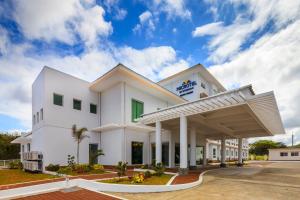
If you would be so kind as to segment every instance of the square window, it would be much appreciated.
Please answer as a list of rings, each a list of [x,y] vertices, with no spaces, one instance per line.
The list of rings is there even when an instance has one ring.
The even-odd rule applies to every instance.
[[[97,105],[93,104],[90,104],[90,113],[98,114],[97,113]]]
[[[73,109],[80,110],[81,110],[81,101],[76,99],[73,99]]]
[[[54,105],[63,106],[63,96],[58,94],[55,94],[54,92],[53,97],[53,103]]]

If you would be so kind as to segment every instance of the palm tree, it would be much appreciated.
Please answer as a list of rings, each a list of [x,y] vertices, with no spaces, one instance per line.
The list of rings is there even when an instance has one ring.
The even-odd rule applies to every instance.
[[[84,138],[89,137],[89,136],[84,133],[87,131],[87,128],[83,127],[84,128],[77,129],[76,125],[74,124],[72,127],[72,135],[75,140],[76,140],[77,144],[77,164],[79,164],[79,149],[80,143]]]
[[[90,156],[90,162],[89,160],[90,164],[91,165],[92,165],[95,159],[102,155],[104,155],[104,153],[102,149],[98,149],[97,151],[92,153]]]

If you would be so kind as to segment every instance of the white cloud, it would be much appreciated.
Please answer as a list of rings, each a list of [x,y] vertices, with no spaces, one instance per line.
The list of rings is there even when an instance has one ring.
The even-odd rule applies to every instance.
[[[207,35],[216,35],[221,33],[224,28],[223,23],[224,22],[215,22],[213,23],[207,24],[203,26],[197,27],[192,33],[193,37],[199,37]]]
[[[154,0],[152,1],[153,11],[156,11],[166,13],[167,17],[170,19],[177,17],[184,19],[191,19],[191,12],[186,8],[184,0]]]
[[[87,50],[80,56],[73,55],[63,56],[59,56],[53,52],[52,54],[32,55],[28,54],[34,47],[28,44],[16,45],[10,43],[6,49],[6,54],[0,60],[0,94],[5,94],[0,99],[0,113],[18,119],[24,125],[25,129],[30,129],[31,125],[31,85],[42,68],[45,65],[73,75],[91,82],[106,72],[120,62],[131,68],[133,70],[155,81],[160,78],[162,78],[170,71],[186,68],[189,64],[178,57],[175,50],[171,47],[165,46],[150,47],[142,49],[135,49],[129,46],[121,47],[117,47],[113,45],[109,46],[104,50],[99,48],[94,47]],[[169,69],[166,72],[165,68]],[[159,77],[156,76],[159,72]]]
[[[113,14],[115,19],[118,20],[122,20],[126,17],[127,13],[128,12],[124,9],[119,7],[119,0],[104,0],[103,3],[104,5],[107,9],[108,13],[109,13]]]
[[[155,25],[153,16],[151,12],[147,10],[148,11],[146,11],[139,15],[139,23],[133,28],[133,32],[136,33],[141,33],[143,29],[145,29],[146,35],[146,36],[151,37],[153,33],[154,30],[155,32]]]
[[[208,49],[211,53],[210,57],[207,59],[216,63],[221,63],[229,59],[231,59],[239,52],[241,47],[252,34],[260,31],[272,21],[277,29],[277,30],[282,28],[292,21],[299,19],[300,15],[300,1],[286,0],[272,0],[268,1],[254,0],[249,1],[245,0],[234,0],[229,3],[237,10],[231,12],[236,13],[234,22],[226,26],[223,25],[219,22],[208,24],[196,28],[193,32],[193,37],[200,37],[206,35],[213,35],[208,45]],[[211,3],[215,10],[216,0],[212,1],[208,0],[207,3]],[[242,5],[248,9],[239,10]],[[220,3],[225,3],[217,1]]]
[[[209,69],[217,78],[229,88],[235,85],[241,85],[252,84],[256,92],[260,93],[274,90],[282,118],[286,129],[290,131],[293,130],[300,135],[300,119],[299,121],[300,106],[298,102],[300,97],[300,62],[299,58],[300,52],[300,42],[299,38],[300,32],[300,18],[281,30],[272,34],[268,34],[263,36],[258,40],[247,50],[240,52],[231,60],[222,64],[211,66]],[[285,139],[289,136],[276,136],[275,139]],[[300,138],[299,136],[298,142],[300,142]]]
[[[91,2],[76,0],[70,0],[66,1],[54,0],[49,1],[43,0],[29,0],[27,1],[14,1],[14,11],[13,16],[21,28],[25,36],[30,39],[37,39],[44,40],[48,42],[55,40],[70,44],[74,44],[76,41],[76,34],[79,34],[80,37],[89,44],[95,42],[97,36],[108,36],[112,31],[112,27],[110,22],[106,22],[103,17],[105,13],[102,7]],[[86,2],[90,6],[85,7]],[[76,31],[74,31],[74,26]]]

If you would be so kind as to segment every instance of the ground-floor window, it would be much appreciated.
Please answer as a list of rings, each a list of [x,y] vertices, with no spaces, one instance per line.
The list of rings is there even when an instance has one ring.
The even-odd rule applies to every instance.
[[[299,152],[291,152],[291,156],[299,156]]]
[[[31,151],[30,144],[29,142],[27,145],[27,152],[30,152]]]
[[[282,156],[288,156],[288,153],[286,152],[280,152],[280,156],[284,157]]]
[[[132,142],[131,148],[132,150],[132,164],[143,164],[143,142]]]
[[[196,164],[198,165],[203,164],[203,152],[204,154],[203,147],[201,146],[197,146],[196,149]]]

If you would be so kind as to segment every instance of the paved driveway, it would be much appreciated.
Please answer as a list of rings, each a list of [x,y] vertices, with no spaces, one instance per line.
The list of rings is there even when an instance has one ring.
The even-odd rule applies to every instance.
[[[246,199],[255,200],[257,199],[262,200],[272,200],[276,199],[289,200],[300,200],[300,162],[276,162],[274,163],[266,162],[259,165],[253,163],[246,167],[240,168],[236,168],[218,169],[207,173],[204,177],[204,183],[201,185],[191,189],[179,191],[162,193],[136,194],[129,194],[115,193],[119,196],[134,200],[154,199],[159,200],[171,199],[174,200],[189,200],[197,199],[220,200],[218,199],[227,200],[248,200]]]

